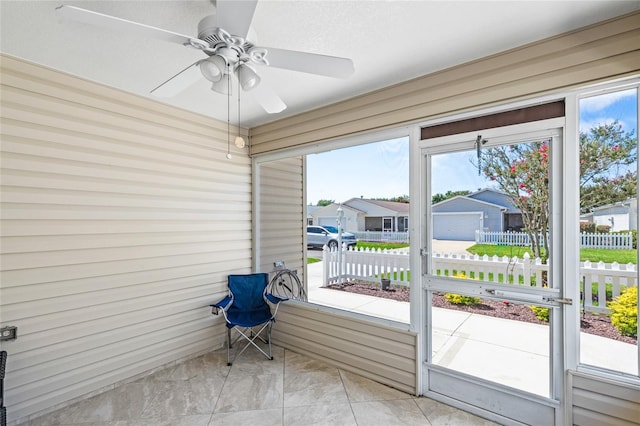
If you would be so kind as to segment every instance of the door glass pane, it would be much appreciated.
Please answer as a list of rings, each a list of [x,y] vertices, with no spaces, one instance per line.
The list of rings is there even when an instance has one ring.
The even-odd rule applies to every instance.
[[[638,316],[637,231],[638,222],[637,209],[637,128],[638,105],[637,88],[584,98],[580,102],[580,240],[580,274],[579,278],[581,299],[580,314],[581,329],[580,338],[580,359],[581,363],[630,374],[638,375],[638,355],[637,320]]]
[[[529,306],[512,303],[504,307],[498,306],[504,302],[481,299],[468,311],[463,308],[456,310],[447,305],[439,309],[437,301],[443,297],[434,293],[433,326],[432,339],[434,364],[445,367],[480,378],[546,397],[550,396],[549,369],[549,321],[537,321]],[[494,313],[499,315],[493,318]]]
[[[430,271],[437,290],[431,291],[432,311],[432,364],[543,396],[550,396],[550,332],[549,319],[559,314],[535,306],[534,297],[517,293],[522,288],[550,288],[548,276],[549,238],[549,183],[550,139],[482,148],[479,159],[476,150],[431,155],[432,233]],[[511,292],[503,287],[492,296],[485,291],[496,283],[513,287]]]

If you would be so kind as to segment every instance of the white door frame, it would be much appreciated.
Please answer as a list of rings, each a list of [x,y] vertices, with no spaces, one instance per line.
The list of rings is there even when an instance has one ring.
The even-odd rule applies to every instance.
[[[563,247],[561,221],[563,178],[562,174],[564,117],[547,120],[436,138],[417,142],[418,163],[413,166],[419,168],[420,189],[414,188],[413,199],[418,199],[420,221],[417,234],[422,248],[417,270],[421,270],[421,304],[423,311],[411,315],[420,315],[421,351],[421,377],[419,381],[422,393],[432,398],[507,424],[515,421],[503,416],[515,414],[521,416],[518,421],[531,424],[545,416],[556,424],[561,424],[563,419],[565,362],[564,358],[562,325],[563,309],[560,304],[554,305],[560,313],[551,323],[551,339],[550,398],[541,397],[477,378],[471,377],[431,364],[431,304],[427,297],[428,292],[437,279],[428,275],[431,259],[431,192],[429,181],[431,174],[430,155],[470,149],[478,133],[491,141],[488,146],[529,141],[546,137],[552,138],[551,197],[552,208],[550,220],[550,227],[554,240],[554,249]],[[551,265],[551,276],[555,298],[561,295],[562,277],[558,268]],[[501,407],[491,409],[490,402],[485,408],[479,408],[478,392],[493,401],[500,401]],[[456,388],[456,392],[448,395],[446,389]],[[554,258],[559,261],[560,255]]]

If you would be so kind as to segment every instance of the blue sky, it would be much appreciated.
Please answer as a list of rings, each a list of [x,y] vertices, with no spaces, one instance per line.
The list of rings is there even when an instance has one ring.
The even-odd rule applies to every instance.
[[[307,156],[307,202],[315,205],[321,199],[328,199],[342,202],[354,197],[375,198],[388,198],[409,194],[409,147],[408,138],[401,138],[368,144]]]
[[[315,205],[321,199],[330,199],[341,203],[353,197],[376,198],[389,198],[409,194],[409,145],[407,137],[321,153],[307,156],[307,202]],[[594,126],[618,120],[626,131],[635,130],[637,126],[637,102],[634,89],[582,99],[580,103],[580,128],[582,132]],[[444,193],[449,190],[465,190],[474,191],[480,188],[490,187],[490,181],[479,175],[471,160],[475,160],[475,150],[460,153],[441,155],[434,158],[433,169],[432,193]]]

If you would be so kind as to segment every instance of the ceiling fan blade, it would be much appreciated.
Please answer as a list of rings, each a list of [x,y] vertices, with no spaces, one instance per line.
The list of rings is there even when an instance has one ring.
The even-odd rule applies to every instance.
[[[286,105],[278,95],[270,88],[264,84],[260,84],[250,91],[254,98],[263,108],[267,113],[272,114],[278,113],[286,109]]]
[[[198,66],[201,61],[197,61],[170,78],[153,89],[152,89],[150,93],[158,97],[166,98],[175,96],[185,90],[196,82],[199,81],[202,76],[199,66]]]
[[[233,35],[246,38],[250,27],[258,0],[216,0],[216,7],[217,23],[219,27],[224,29]]]
[[[154,38],[185,45],[191,44],[193,37],[183,35],[154,27],[115,17],[72,6],[63,5],[56,8],[57,14],[65,19],[73,20],[74,21],[102,27],[112,30],[125,32],[151,38]]]
[[[354,65],[351,59],[289,50],[266,47],[267,53],[266,58],[270,66],[308,73],[340,78],[346,78],[353,74],[354,70]]]

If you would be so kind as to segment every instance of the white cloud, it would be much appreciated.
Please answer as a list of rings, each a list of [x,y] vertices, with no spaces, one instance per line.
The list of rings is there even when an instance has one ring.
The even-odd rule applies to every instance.
[[[636,89],[630,89],[630,90],[614,92],[582,99],[580,101],[580,108],[583,112],[590,113],[594,113],[605,109],[622,99],[629,97],[634,97],[636,93]]]
[[[580,120],[580,132],[586,133],[592,128],[600,126],[613,123],[616,119],[609,117],[599,117],[589,120]],[[622,124],[625,129],[624,123],[618,119],[618,122]]]

